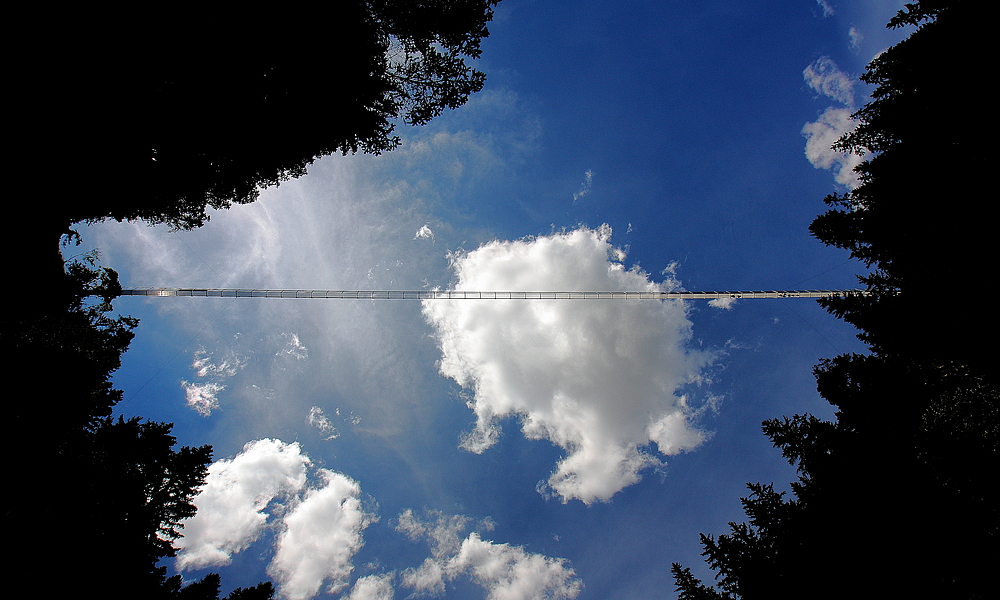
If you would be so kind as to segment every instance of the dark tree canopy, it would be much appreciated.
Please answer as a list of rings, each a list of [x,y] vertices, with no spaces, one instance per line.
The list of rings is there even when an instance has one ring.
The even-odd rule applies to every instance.
[[[396,123],[424,124],[447,108],[456,108],[482,87],[486,76],[464,62],[477,57],[497,0],[339,0],[302,8],[277,10],[271,5],[200,5],[196,10],[145,4],[120,15],[118,9],[88,7],[47,25],[40,33],[44,41],[22,67],[25,84],[45,91],[30,109],[46,119],[70,156],[58,166],[73,194],[67,217],[72,222],[109,218],[164,223],[180,228],[198,227],[207,219],[206,210],[255,201],[260,189],[302,175],[316,158],[333,153],[384,152],[400,143],[392,133]],[[81,190],[81,186],[100,186],[100,190]]]
[[[158,597],[164,600],[218,600],[222,581],[217,573],[210,573],[201,580],[182,587],[180,574],[173,576],[167,580],[163,587],[162,594]],[[235,588],[224,600],[271,600],[274,595],[273,585],[269,582],[264,582],[250,588]]]
[[[868,159],[857,168],[863,185],[845,195],[830,195],[826,200],[832,209],[814,221],[810,231],[825,244],[847,249],[874,270],[865,281],[878,296],[874,299],[831,300],[823,303],[836,314],[859,327],[865,340],[876,350],[892,353],[920,351],[986,366],[973,332],[998,326],[996,311],[954,310],[940,323],[926,301],[941,289],[958,289],[978,283],[989,269],[988,258],[995,254],[994,243],[998,209],[990,199],[986,177],[994,166],[989,141],[996,129],[992,114],[994,101],[975,87],[986,65],[992,20],[984,17],[977,2],[933,0],[909,4],[890,22],[889,27],[920,25],[909,37],[874,59],[860,79],[875,86],[871,100],[854,116],[860,124],[837,144],[840,149],[863,153]],[[908,294],[895,294],[905,287]]]
[[[96,255],[90,254],[69,262],[61,276],[51,281],[46,294],[47,302],[32,301],[2,313],[3,338],[7,346],[15,348],[14,360],[22,379],[33,385],[43,381],[48,385],[42,392],[42,397],[53,399],[60,407],[56,412],[44,402],[16,402],[8,413],[15,430],[28,430],[40,419],[59,429],[92,430],[111,414],[112,407],[121,400],[121,392],[114,389],[110,381],[111,374],[121,365],[121,356],[133,338],[137,320],[132,317],[110,317],[111,301],[121,290],[116,271],[96,266]],[[50,377],[51,369],[58,369],[59,378]]]
[[[182,535],[181,520],[194,514],[192,499],[203,484],[211,454],[210,446],[177,448],[169,424],[110,417],[123,396],[110,382],[138,322],[134,318],[110,316],[111,301],[121,290],[115,271],[96,267],[96,255],[65,262],[56,242],[77,222],[117,218],[190,229],[206,222],[208,209],[255,201],[261,189],[302,175],[316,158],[336,152],[384,152],[400,144],[392,132],[399,123],[422,125],[482,88],[485,76],[465,62],[477,57],[497,0],[341,0],[307,7],[146,4],[124,7],[72,5],[57,10],[21,4],[8,11],[8,23],[19,32],[19,43],[8,62],[15,118],[9,135],[27,190],[13,202],[13,221],[20,229],[21,283],[33,298],[7,296],[1,321],[3,340],[12,351],[8,370],[16,375],[10,421],[17,432],[37,432],[47,439],[30,447],[32,460],[13,461],[11,480],[23,485],[3,496],[3,514],[19,547],[14,551],[14,573],[34,586],[28,596],[91,588],[99,597],[218,599],[221,580],[214,574],[187,586],[156,563],[175,552],[172,542]],[[274,595],[270,582],[231,592],[229,600],[266,600]]]
[[[672,568],[680,599],[897,597],[986,598],[996,594],[991,578],[982,576],[994,568],[1000,521],[1000,500],[991,481],[1000,469],[1000,396],[993,356],[980,342],[997,336],[996,311],[951,307],[964,299],[946,299],[934,293],[978,283],[989,270],[996,209],[984,196],[990,174],[986,144],[996,127],[981,124],[993,101],[971,88],[986,68],[987,23],[978,4],[960,0],[909,3],[888,26],[918,26],[908,38],[874,59],[861,79],[876,86],[870,102],[854,115],[860,125],[837,144],[840,149],[864,153],[867,160],[858,167],[862,184],[851,192],[826,197],[830,210],[816,219],[810,230],[821,242],[848,250],[872,269],[862,280],[871,295],[820,301],[832,313],[856,326],[871,352],[825,359],[815,370],[818,392],[837,409],[835,422],[804,414],[766,421],[762,429],[800,473],[787,499],[768,486],[750,485],[752,494],[742,502],[750,523],[730,523],[730,534],[702,537],[705,557],[717,576],[716,586],[706,585],[677,563]]]
[[[10,538],[18,544],[11,563],[20,581],[28,582],[27,596],[48,596],[71,585],[80,590],[99,580],[92,593],[104,598],[180,598],[217,600],[219,583],[217,576],[182,588],[180,577],[165,578],[166,567],[157,567],[158,560],[176,555],[173,541],[183,534],[181,521],[196,514],[193,499],[204,483],[211,456],[211,446],[177,448],[171,424],[111,417],[112,408],[122,400],[122,394],[110,380],[132,338],[136,319],[110,316],[111,301],[121,289],[114,271],[98,267],[92,254],[68,262],[62,280],[52,284],[62,292],[52,295],[63,304],[3,313],[2,339],[15,351],[7,356],[11,372],[18,374],[8,418],[13,430],[24,435],[19,446],[31,456],[29,461],[12,452],[9,481],[15,482],[0,503]],[[230,599],[268,600],[274,592],[268,583],[231,594]]]

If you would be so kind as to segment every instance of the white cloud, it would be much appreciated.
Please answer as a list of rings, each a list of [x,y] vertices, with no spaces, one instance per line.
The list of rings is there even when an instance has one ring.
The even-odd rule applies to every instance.
[[[737,299],[730,297],[727,298],[719,298],[713,299],[708,302],[708,305],[712,307],[727,310],[731,310]]]
[[[218,395],[227,387],[220,382],[226,378],[232,377],[246,366],[248,360],[230,351],[230,356],[217,364],[212,362],[212,355],[203,346],[194,352],[191,367],[198,378],[206,378],[210,380],[202,383],[193,383],[182,380],[181,385],[185,392],[185,401],[188,406],[203,416],[210,416],[213,411],[219,408]]]
[[[821,57],[805,68],[803,72],[803,77],[809,87],[819,93],[850,107],[854,106],[854,83],[850,76],[840,70],[834,61],[828,57]]]
[[[833,61],[827,57],[823,57],[810,64],[803,72],[804,81],[815,91],[844,105],[845,108],[830,106],[822,113],[817,121],[807,123],[802,130],[802,134],[807,140],[805,152],[807,158],[816,169],[831,169],[835,171],[835,181],[851,190],[855,188],[861,183],[853,169],[864,160],[857,154],[835,150],[831,147],[845,134],[853,130],[858,123],[850,117],[855,112],[854,101],[854,82],[848,75],[841,71]]]
[[[581,198],[587,195],[591,189],[594,172],[589,169],[584,174],[584,180],[579,191],[573,194],[573,202],[574,204]]]
[[[290,600],[304,600],[317,595],[324,581],[329,581],[327,591],[334,594],[347,586],[353,567],[351,560],[363,544],[361,532],[376,518],[362,509],[359,484],[344,475],[325,469],[318,469],[319,474],[324,483],[323,487],[308,490],[302,500],[293,506],[283,520],[283,529],[277,540],[274,558],[268,568],[268,574],[277,582],[279,595]]]
[[[310,408],[306,421],[306,424],[319,430],[327,437],[323,439],[328,440],[336,439],[340,434],[329,418],[325,415],[323,409],[317,406],[314,406]]]
[[[217,395],[225,389],[224,385],[215,382],[197,383],[192,383],[182,379],[181,385],[185,392],[185,401],[188,406],[203,416],[210,416],[213,411],[219,407]]]
[[[850,41],[850,49],[856,53],[860,51],[860,46],[864,36],[858,28],[851,26],[848,33]]]
[[[420,239],[429,239],[433,241],[435,236],[433,232],[427,225],[423,225],[416,233],[413,239],[415,240]]]
[[[478,532],[472,532],[459,543],[459,536],[471,519],[461,515],[447,516],[439,512],[431,512],[434,522],[425,522],[414,516],[412,510],[407,509],[399,518],[397,529],[412,539],[426,538],[431,543],[432,557],[428,558],[417,568],[406,569],[402,574],[402,586],[414,589],[416,596],[444,594],[445,584],[461,576],[466,576],[487,591],[490,600],[507,600],[544,598],[553,600],[575,598],[584,587],[565,560],[527,552],[520,547],[483,540]],[[487,520],[480,525],[486,529],[492,529],[492,522]]]
[[[428,515],[433,518],[433,522],[423,521],[414,515],[412,509],[407,509],[399,516],[396,530],[405,534],[412,540],[427,539],[431,545],[432,555],[436,558],[455,553],[459,547],[461,534],[473,519],[462,515],[448,516],[439,511],[428,511]],[[493,523],[489,519],[479,523],[479,530],[488,531],[493,529]]]
[[[822,9],[823,17],[828,17],[834,15],[834,10],[828,0],[817,0],[818,6]]]
[[[584,587],[572,568],[568,567],[565,560],[527,552],[522,548],[483,540],[473,531],[462,543],[457,553],[447,558],[428,558],[418,569],[408,569],[402,573],[403,585],[414,589],[417,594],[437,595],[443,593],[445,583],[465,574],[488,592],[487,598],[491,600],[505,600],[545,598],[554,600],[575,598]]]
[[[213,376],[218,378],[225,377],[232,377],[246,366],[247,362],[247,358],[239,355],[229,350],[229,357],[216,364],[211,361],[212,354],[207,351],[204,347],[201,347],[193,353],[192,367],[195,371],[196,377],[203,378]]]
[[[448,572],[448,561],[428,557],[421,566],[415,569],[411,568],[406,570],[402,574],[402,586],[416,589],[415,596],[430,595],[443,595],[445,590],[445,583],[460,575],[460,570]]]
[[[355,584],[347,600],[392,600],[394,596],[394,591],[392,585],[392,576],[389,574],[381,575],[369,575],[358,579]]]
[[[363,543],[361,532],[377,518],[362,509],[359,484],[344,475],[325,469],[316,470],[322,485],[307,489],[307,472],[310,462],[297,443],[286,444],[273,438],[249,442],[235,458],[217,461],[211,465],[204,489],[193,499],[198,511],[195,516],[184,521],[184,536],[176,542],[179,550],[176,565],[179,570],[230,564],[232,553],[240,552],[256,541],[267,526],[271,514],[281,515],[273,559],[267,573],[277,582],[279,595],[290,600],[302,600],[316,596],[324,581],[329,581],[328,590],[334,593],[346,587],[353,566],[350,561]],[[278,498],[287,499],[287,507],[268,508]]]
[[[281,337],[288,340],[286,346],[277,352],[275,356],[280,356],[285,355],[293,357],[297,360],[304,360],[308,358],[308,350],[301,342],[297,333],[282,333]]]
[[[524,435],[531,439],[548,439],[568,452],[547,482],[565,501],[576,498],[588,503],[608,499],[623,488],[640,480],[640,470],[662,464],[648,447],[652,441],[663,454],[674,454],[698,445],[704,436],[690,425],[687,400],[678,390],[686,384],[700,381],[700,370],[712,359],[709,353],[692,351],[686,347],[692,331],[685,304],[679,301],[424,301],[423,312],[435,329],[442,354],[439,371],[475,393],[469,405],[477,415],[476,427],[463,441],[464,448],[480,454],[498,440],[500,419],[520,415]],[[454,261],[458,290],[660,290],[675,287],[674,279],[661,284],[651,282],[645,273],[611,262],[610,227],[593,230],[585,228],[524,241],[490,243]]]
[[[337,416],[342,417],[343,421],[355,426],[359,425],[361,422],[361,418],[353,413],[347,416],[341,415],[341,410],[339,407],[335,409],[335,413]]]
[[[802,134],[807,140],[805,154],[810,163],[817,169],[831,169],[835,171],[835,180],[840,184],[850,189],[856,188],[861,183],[853,169],[864,160],[857,154],[834,150],[832,146],[846,133],[854,129],[856,122],[851,119],[852,109],[828,107],[817,121],[808,123],[802,128]]]
[[[179,570],[229,564],[233,553],[243,550],[259,536],[269,518],[265,510],[275,498],[297,493],[306,484],[306,467],[309,462],[297,443],[285,444],[278,440],[264,439],[247,443],[235,458],[216,461],[209,467],[206,485],[194,499],[198,514],[184,521],[183,537],[176,542],[179,551],[176,563]]]

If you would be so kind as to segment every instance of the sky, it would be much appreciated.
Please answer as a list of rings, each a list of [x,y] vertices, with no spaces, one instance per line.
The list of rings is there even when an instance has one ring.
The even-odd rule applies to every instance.
[[[116,300],[115,308],[142,321],[114,381],[125,395],[115,414],[171,422],[180,445],[213,444],[214,457],[195,517],[185,522],[178,557],[163,564],[189,581],[219,571],[225,592],[270,578],[283,598],[568,598],[591,599],[675,598],[669,564],[679,562],[710,581],[697,534],[728,532],[727,522],[744,520],[739,499],[749,482],[773,483],[784,491],[796,474],[759,430],[762,420],[806,412],[829,418],[833,410],[817,395],[811,370],[821,358],[864,350],[851,328],[806,299],[714,301],[381,301],[129,297]],[[476,66],[488,74],[487,85],[465,105],[420,128],[400,127],[401,147],[382,156],[331,156],[315,162],[307,176],[264,191],[257,203],[212,213],[210,223],[192,232],[113,221],[82,228],[83,240],[119,273],[124,286],[283,288],[287,289],[690,290],[856,288],[859,265],[811,238],[807,229],[827,194],[851,189],[856,158],[830,150],[871,90],[857,80],[867,62],[906,34],[883,28],[901,1],[629,2],[502,0]],[[316,105],[294,124],[335,117]]]

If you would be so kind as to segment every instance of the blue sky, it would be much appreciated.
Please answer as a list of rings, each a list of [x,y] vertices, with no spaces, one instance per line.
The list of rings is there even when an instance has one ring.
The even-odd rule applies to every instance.
[[[121,298],[115,308],[142,321],[115,381],[126,395],[116,413],[172,422],[180,444],[214,444],[216,462],[178,559],[167,564],[191,580],[217,570],[226,590],[272,578],[285,598],[674,598],[669,563],[680,562],[709,580],[697,533],[723,533],[728,521],[743,520],[739,500],[747,482],[774,482],[783,490],[795,474],[760,432],[761,420],[805,411],[828,417],[832,411],[816,394],[811,369],[822,357],[863,349],[851,330],[808,300],[742,300],[721,308],[706,303],[479,303],[173,298]],[[205,228],[176,233],[139,224],[102,223],[81,232],[127,286],[242,287],[345,289],[504,288],[792,289],[856,287],[857,266],[809,237],[807,228],[828,193],[849,188],[851,160],[828,150],[868,92],[856,79],[871,58],[903,36],[883,28],[902,2],[580,2],[503,0],[477,65],[490,79],[467,105],[417,129],[401,126],[402,147],[383,156],[334,156],[317,161],[306,177],[263,192],[258,203],[215,213]],[[294,126],[334,116],[315,105]]]

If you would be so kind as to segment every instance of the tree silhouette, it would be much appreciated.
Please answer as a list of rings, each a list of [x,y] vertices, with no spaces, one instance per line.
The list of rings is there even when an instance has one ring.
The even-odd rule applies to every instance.
[[[23,437],[30,459],[11,460],[10,480],[18,483],[0,502],[12,538],[19,546],[12,559],[14,571],[37,592],[95,579],[95,573],[109,572],[100,585],[100,596],[114,598],[218,598],[218,576],[181,588],[180,577],[165,579],[166,567],[157,567],[158,560],[176,555],[172,542],[182,534],[181,520],[196,514],[192,500],[205,481],[212,447],[176,447],[170,424],[144,421],[138,417],[111,419],[111,410],[123,396],[110,380],[132,338],[136,319],[110,316],[111,301],[121,289],[113,270],[98,267],[92,254],[67,263],[61,288],[62,311],[39,312],[29,309],[3,314],[3,338],[15,350],[8,358],[9,367],[17,374],[9,420],[15,432],[38,432],[46,438],[42,444]],[[268,599],[274,593],[269,583],[242,591],[232,598]],[[67,554],[57,570],[48,558],[59,547]]]
[[[172,600],[218,600],[219,590],[221,583],[219,575],[215,573],[210,573],[201,580],[182,587],[180,574],[173,576],[165,583],[162,598]],[[272,600],[274,593],[273,585],[269,582],[264,582],[250,588],[235,588],[224,600]]]
[[[873,349],[887,354],[919,352],[930,360],[959,360],[985,371],[989,361],[975,346],[971,332],[998,326],[995,314],[959,311],[949,315],[948,326],[913,327],[927,318],[926,295],[947,285],[967,285],[981,278],[991,253],[997,214],[996,203],[984,201],[991,153],[985,141],[995,126],[983,128],[982,115],[990,113],[993,103],[984,94],[956,92],[956,82],[974,83],[985,66],[989,22],[972,2],[935,0],[910,4],[889,22],[889,27],[920,25],[909,37],[875,58],[860,79],[875,86],[871,100],[854,115],[859,126],[840,140],[836,148],[864,154],[869,158],[857,168],[863,185],[845,195],[831,195],[825,200],[832,208],[813,222],[811,232],[826,244],[850,250],[852,255],[874,269],[865,281],[876,298],[832,299],[823,303],[835,314],[858,326]],[[909,294],[896,294],[905,286]]]
[[[53,152],[49,133],[74,148],[72,159],[59,165],[60,188],[49,191],[73,199],[53,215],[66,223],[99,219],[140,220],[183,228],[199,227],[208,218],[206,210],[255,201],[261,189],[301,175],[316,158],[333,153],[384,152],[399,145],[393,133],[396,123],[424,124],[448,108],[457,108],[484,85],[485,75],[465,63],[477,57],[497,0],[340,0],[297,10],[209,4],[193,10],[144,5],[119,15],[117,9],[88,7],[47,19],[27,62],[20,65],[21,85],[36,91],[23,109],[36,116],[24,137],[43,140],[41,152]],[[99,191],[81,193],[81,183],[107,181]]]
[[[58,503],[51,519],[52,535],[63,535],[74,526],[88,532],[88,553],[78,559],[74,566],[82,577],[99,572],[113,556],[116,575],[105,588],[105,592],[122,597],[129,596],[155,597],[160,591],[165,569],[156,567],[158,560],[177,554],[171,542],[181,535],[180,520],[196,514],[192,499],[203,485],[211,455],[211,446],[173,448],[175,440],[170,434],[171,424],[141,421],[138,417],[127,420],[106,419],[72,448],[78,454],[76,458],[60,457],[63,464],[68,463],[76,468],[59,484],[73,490],[74,503],[67,508],[64,498]]]
[[[1000,399],[992,357],[976,340],[997,333],[995,316],[972,310],[935,314],[932,293],[948,275],[948,283],[972,281],[989,265],[986,245],[997,209],[980,201],[988,173],[981,129],[976,125],[989,101],[956,90],[955,82],[974,82],[985,61],[986,22],[977,5],[961,0],[908,3],[888,27],[918,26],[908,38],[874,59],[861,79],[877,86],[870,101],[855,116],[859,123],[836,147],[865,154],[868,159],[857,168],[862,183],[857,189],[825,198],[830,209],[813,222],[811,232],[823,243],[846,249],[872,269],[862,280],[871,295],[821,300],[829,312],[855,325],[871,353],[843,355],[823,361],[815,370],[818,392],[837,409],[835,422],[804,415],[766,421],[763,430],[800,473],[787,499],[758,483],[743,503],[750,524],[731,524],[731,534],[702,538],[704,553],[719,582],[714,587],[703,584],[687,568],[672,566],[680,598],[923,597],[987,598],[995,593],[990,579],[976,576],[995,564],[1000,502],[988,475],[1000,470],[997,458],[1000,431]]]
[[[24,169],[17,173],[35,187],[14,202],[12,219],[22,230],[21,284],[27,292],[45,291],[31,301],[5,297],[1,335],[12,352],[8,369],[16,375],[10,421],[18,432],[42,431],[52,441],[30,447],[31,460],[13,461],[12,476],[25,487],[2,498],[3,513],[21,547],[14,553],[14,571],[41,589],[82,585],[97,572],[113,572],[100,583],[102,597],[218,598],[217,574],[185,587],[156,562],[173,554],[181,520],[195,513],[191,500],[204,481],[211,447],[176,448],[170,424],[110,417],[122,395],[110,382],[133,335],[137,319],[110,316],[111,301],[121,290],[115,271],[97,267],[96,254],[64,262],[57,242],[79,221],[137,220],[184,229],[202,225],[210,210],[255,201],[261,189],[301,175],[316,158],[333,153],[384,152],[400,144],[393,129],[401,123],[419,125],[458,105],[483,86],[485,76],[465,62],[477,57],[497,0],[340,0],[297,10],[260,7],[145,5],[129,7],[71,6],[43,14],[28,4],[12,8],[8,16],[29,40],[9,62],[17,122],[9,136]],[[273,586],[264,584],[230,593],[231,600],[272,598]],[[48,557],[58,547],[68,555],[55,574]]]
[[[457,108],[484,85],[485,75],[466,63],[481,56],[480,45],[498,0],[340,0],[297,9],[210,4],[191,8],[145,4],[130,7],[124,15],[117,7],[72,6],[53,14],[29,4],[12,9],[10,17],[31,41],[9,66],[17,119],[8,132],[25,188],[12,205],[12,220],[27,233],[21,238],[28,287],[51,285],[63,271],[57,243],[75,222],[108,220],[138,220],[183,229],[198,227],[209,218],[209,211],[255,201],[262,189],[305,174],[315,159],[334,153],[382,153],[400,144],[393,131],[400,124],[422,125],[449,108]]]

